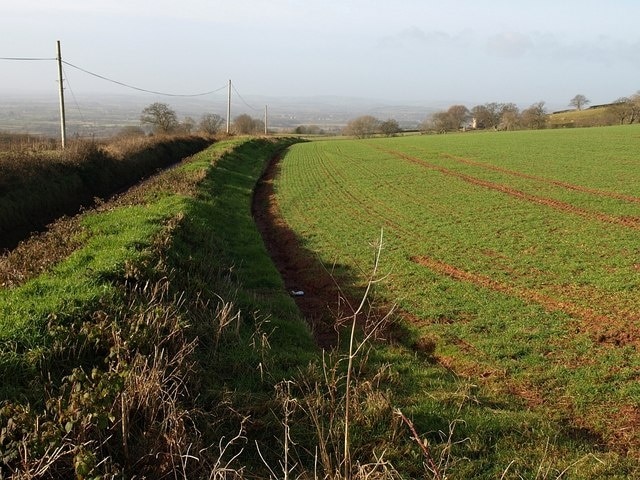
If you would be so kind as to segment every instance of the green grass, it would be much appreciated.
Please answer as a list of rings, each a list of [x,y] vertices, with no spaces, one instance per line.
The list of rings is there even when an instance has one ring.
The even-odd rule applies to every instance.
[[[545,438],[534,435],[521,443],[504,432],[510,428],[521,432],[524,415],[548,426],[546,434],[560,450],[547,460],[556,465],[568,464],[581,452],[590,451],[614,465],[613,470],[593,472],[594,478],[606,478],[615,470],[621,478],[630,472],[613,452],[629,450],[632,459],[638,457],[640,438],[628,411],[638,411],[640,358],[636,351],[640,333],[635,325],[640,311],[638,256],[638,203],[640,195],[640,130],[632,126],[588,129],[488,133],[350,141],[317,142],[294,145],[284,159],[276,187],[283,214],[309,251],[316,252],[326,265],[340,264],[347,278],[357,277],[351,288],[360,287],[372,255],[369,244],[384,227],[385,243],[381,266],[388,276],[378,293],[421,319],[414,335],[430,335],[437,340],[436,357],[480,389],[480,406],[494,402],[505,403],[501,409],[483,408],[463,416],[472,431],[497,428],[501,433],[486,433],[482,448],[491,450],[487,458],[506,461],[492,471],[494,476],[512,460],[528,455],[540,462]],[[405,406],[422,419],[421,428],[430,430],[429,412],[433,412],[432,392],[427,388],[411,397]],[[414,364],[410,369],[421,386],[419,369],[432,368]],[[588,478],[587,470],[577,469],[574,478]],[[426,258],[426,267],[411,260],[417,257]],[[521,411],[526,404],[532,413]]]
[[[135,205],[87,216],[82,219],[84,244],[66,259],[41,275],[15,288],[0,290],[0,366],[3,378],[12,380],[3,382],[0,391],[1,398],[14,398],[20,394],[38,399],[39,391],[33,388],[33,382],[38,383],[39,369],[48,362],[46,358],[56,335],[73,324],[78,324],[90,320],[94,312],[106,306],[122,302],[122,284],[129,266],[143,263],[148,256],[154,240],[161,232],[167,222],[185,208],[185,197],[175,196],[144,205]],[[68,374],[65,366],[54,374]]]
[[[266,321],[264,328],[273,333],[270,341],[275,344],[271,375],[281,379],[291,368],[309,362],[314,348],[310,333],[305,323],[301,321],[295,303],[286,290],[278,272],[268,255],[251,213],[253,188],[265,167],[265,161],[290,144],[290,140],[272,141],[246,141],[218,146],[225,151],[231,145],[235,148],[220,158],[200,185],[200,194],[190,201],[185,211],[185,220],[181,225],[170,253],[173,268],[181,272],[180,278],[190,281],[183,288],[197,291],[214,301],[220,294],[231,298],[242,313],[249,338],[254,332],[255,321]],[[242,361],[241,357],[251,352],[244,346],[232,352],[241,358],[233,358],[226,373],[237,382],[255,382],[259,377],[257,370],[250,374],[246,372],[248,362]],[[194,168],[201,162],[220,152],[213,148],[195,157]],[[206,285],[191,285],[192,280],[207,281]],[[245,384],[244,389],[249,393],[252,389]]]
[[[176,453],[182,439],[186,439],[180,455],[198,455],[200,461],[192,463],[190,478],[208,478],[215,466],[217,447],[235,436],[245,416],[251,419],[251,442],[260,441],[267,458],[276,464],[280,449],[272,448],[273,432],[280,427],[273,385],[292,376],[317,357],[311,335],[268,256],[251,214],[252,191],[268,160],[291,141],[238,139],[218,143],[145,187],[82,217],[82,245],[72,254],[43,273],[17,287],[0,290],[0,374],[3,379],[0,389],[0,469],[22,467],[16,455],[24,450],[35,463],[63,443],[76,446],[52,460],[49,473],[58,479],[81,474],[129,477],[133,467],[138,475],[160,478],[172,466],[155,458]],[[150,393],[163,401],[159,410],[147,399],[136,405],[136,397],[152,386],[156,374],[165,380]],[[169,363],[167,372],[154,370],[135,381],[136,365],[162,365],[157,356]],[[229,468],[265,469],[254,455],[245,455]],[[131,402],[131,432],[125,442],[119,411]],[[223,329],[218,326],[222,307],[240,320]],[[192,341],[198,347],[184,360],[177,352],[188,347]],[[153,431],[170,428],[154,445]],[[142,459],[132,453],[138,447]]]
[[[83,247],[49,272],[15,289],[0,291],[0,302],[4,313],[0,322],[0,341],[24,342],[23,349],[41,343],[46,335],[46,323],[52,315],[58,316],[76,315],[85,308],[81,305],[91,306],[104,296],[114,292],[113,279],[123,277],[126,262],[139,262],[144,250],[148,249],[153,238],[158,234],[164,223],[184,207],[184,199],[172,198],[147,206],[134,206],[85,218],[83,223],[90,238]]]
[[[306,247],[338,270],[350,289],[360,290],[374,258],[371,243],[384,226],[383,271],[390,274],[375,289],[375,300],[395,301],[421,319],[421,324],[398,332],[405,343],[376,345],[356,362],[361,373],[352,388],[359,392],[351,429],[354,460],[366,462],[383,453],[405,477],[424,478],[422,451],[392,416],[393,405],[412,418],[436,460],[448,459],[448,478],[555,478],[567,467],[565,478],[629,478],[638,473],[638,463],[605,446],[596,446],[597,436],[610,432],[609,416],[637,394],[637,354],[634,348],[595,342],[591,330],[576,331],[577,320],[560,309],[551,311],[521,294],[533,290],[581,306],[580,295],[601,293],[603,315],[615,314],[618,305],[636,308],[635,279],[623,249],[636,248],[627,237],[611,234],[602,241],[613,242],[607,251],[587,246],[608,230],[588,215],[576,222],[569,214],[487,189],[398,156],[398,151],[460,173],[492,176],[498,172],[423,152],[433,150],[489,162],[490,144],[500,144],[501,136],[476,135],[295,144],[285,156],[277,186],[282,209]],[[312,338],[267,253],[251,217],[251,193],[269,158],[291,144],[290,140],[239,140],[218,143],[159,180],[156,187],[82,217],[80,248],[63,261],[19,287],[0,290],[0,369],[2,376],[0,419],[7,435],[1,446],[3,459],[17,434],[31,438],[30,448],[43,448],[44,439],[59,441],[68,432],[79,444],[91,440],[99,447],[84,455],[83,448],[64,455],[54,466],[59,477],[72,476],[82,464],[104,475],[132,467],[122,450],[119,410],[126,397],[121,391],[136,357],[150,358],[156,346],[143,343],[150,327],[130,320],[176,317],[184,336],[199,341],[182,378],[175,369],[166,373],[185,389],[177,397],[189,436],[180,453],[201,457],[191,465],[206,479],[218,445],[234,436],[246,416],[244,452],[232,466],[258,478],[268,476],[254,449],[256,441],[272,467],[282,460],[282,403],[273,386],[290,379],[296,402],[291,425],[298,471],[312,472],[318,440],[308,417],[309,402],[328,402],[327,412],[340,418],[344,359],[336,361],[337,379],[325,377]],[[508,288],[498,289],[444,275],[436,266],[445,263]],[[161,451],[145,451],[150,457],[136,473],[159,477]],[[216,323],[223,304],[241,320],[219,334]],[[407,347],[421,336],[437,340],[435,357]],[[141,432],[155,431],[157,420],[145,430],[143,404],[132,409]],[[304,390],[304,381],[313,387],[328,381],[323,399]],[[415,254],[439,261],[428,268],[410,260]],[[168,291],[158,297],[148,291],[166,282]],[[571,253],[577,267],[555,265]],[[493,182],[524,179],[503,173]],[[537,195],[535,187],[523,182],[517,187]],[[123,346],[112,342],[129,329]],[[607,224],[608,229],[625,233],[627,227]],[[612,204],[607,215],[625,215]],[[539,234],[552,243],[541,250]],[[527,131],[512,144],[525,144]],[[598,204],[579,208],[598,212]],[[132,435],[129,447],[143,440]],[[340,449],[339,434],[331,448]],[[559,277],[563,289],[552,288]],[[239,453],[240,444],[227,453]]]

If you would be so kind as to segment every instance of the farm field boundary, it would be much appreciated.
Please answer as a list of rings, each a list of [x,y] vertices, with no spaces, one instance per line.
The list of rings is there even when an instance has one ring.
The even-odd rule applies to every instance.
[[[309,364],[315,356],[313,341],[265,251],[250,212],[252,189],[268,158],[289,144],[289,140],[238,139],[219,143],[98,208],[64,221],[55,237],[58,242],[71,242],[71,248],[33,277],[0,290],[0,477],[18,478],[209,478],[234,472],[239,478],[246,469],[259,478],[265,468],[252,452],[239,457],[245,445],[248,418],[252,418],[251,439],[268,446],[280,421],[269,412],[278,406],[274,385]],[[28,256],[28,247],[40,249],[43,242],[25,242],[21,255]],[[277,452],[265,446],[263,456],[276,464]],[[233,452],[217,449],[220,443]]]

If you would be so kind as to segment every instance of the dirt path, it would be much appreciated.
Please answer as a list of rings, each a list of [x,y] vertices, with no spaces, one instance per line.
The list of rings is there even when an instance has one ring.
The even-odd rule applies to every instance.
[[[318,345],[323,348],[329,348],[337,344],[338,332],[334,327],[336,318],[344,317],[349,311],[349,305],[335,280],[313,253],[304,249],[299,239],[282,218],[274,190],[274,180],[278,173],[281,156],[279,155],[271,160],[255,189],[252,205],[252,211],[255,221],[273,261],[280,273],[289,292],[303,292],[303,294],[293,295],[299,309],[309,324]]]

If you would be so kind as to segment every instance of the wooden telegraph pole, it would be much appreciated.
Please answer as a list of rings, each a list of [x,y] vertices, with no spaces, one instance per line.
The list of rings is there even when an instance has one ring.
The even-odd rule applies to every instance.
[[[61,139],[61,144],[63,150],[66,145],[66,125],[65,110],[64,95],[63,76],[62,65],[61,48],[60,41],[57,41],[57,51],[58,71],[59,93],[60,115]]]
[[[265,136],[268,135],[268,107],[269,106],[265,105],[264,116],[264,132]]]
[[[228,83],[228,97],[227,112],[227,116],[226,133],[229,134],[230,132],[230,125],[231,105],[231,80],[229,80]]]

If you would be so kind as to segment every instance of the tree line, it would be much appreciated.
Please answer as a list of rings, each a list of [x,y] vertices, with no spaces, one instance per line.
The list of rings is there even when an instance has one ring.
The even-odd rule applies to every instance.
[[[165,103],[156,102],[149,105],[143,109],[140,118],[141,125],[149,127],[153,134],[198,133],[213,135],[221,132],[226,120],[220,115],[212,113],[203,114],[197,121],[188,115],[180,121],[175,110]],[[243,114],[236,117],[230,125],[232,132],[238,134],[255,134],[264,132],[264,121]],[[126,127],[121,130],[121,135],[145,135],[145,130],[141,127]]]
[[[435,112],[418,125],[419,130],[425,133],[443,133],[464,130],[487,129],[494,130],[543,129],[548,127],[550,116],[543,101],[539,101],[522,110],[513,103],[504,103],[492,102],[475,106],[470,109],[463,105],[452,105],[448,109]],[[592,107],[602,109],[596,120],[598,125],[627,124],[640,122],[640,91],[629,97],[621,97],[610,104]],[[361,138],[377,135],[395,135],[401,131],[396,121],[392,119],[383,122],[368,114],[351,120],[343,130],[343,134]],[[578,94],[569,101],[569,106],[578,111],[583,110],[590,102],[584,94]]]
[[[546,127],[548,116],[544,101],[540,101],[521,111],[514,103],[499,103],[493,102],[475,106],[471,110],[463,105],[453,105],[446,110],[437,112],[423,122],[420,126],[420,131],[442,133],[467,129],[484,129],[505,130],[528,129],[538,129]]]
[[[398,123],[395,119],[390,119],[382,121],[371,115],[364,115],[349,121],[343,131],[345,135],[355,136],[357,138],[366,138],[378,134],[389,136],[392,136],[402,131]]]
[[[607,107],[612,118],[620,124],[631,124],[636,122],[640,122],[640,91],[639,91],[629,97],[621,97]]]
[[[513,103],[504,103],[492,102],[474,106],[470,109],[463,105],[452,105],[448,109],[435,112],[418,125],[418,130],[427,133],[443,133],[471,129],[499,130],[542,129],[549,125],[549,114],[543,101],[539,101],[522,110]],[[194,133],[198,132],[212,135],[220,132],[226,120],[219,115],[210,113],[202,115],[198,121],[188,116],[180,121],[175,111],[168,104],[156,102],[144,108],[140,117],[141,124],[150,127],[153,134],[180,133]],[[626,124],[640,122],[640,91],[628,97],[622,97],[607,105],[592,107],[602,109],[602,114],[598,116],[597,125]],[[376,135],[393,136],[403,131],[395,119],[382,120],[370,115],[363,115],[349,121],[342,131],[344,135],[360,138],[366,138]],[[242,113],[231,122],[231,132],[237,134],[262,134],[265,128],[264,121]],[[578,94],[569,101],[569,105],[576,110],[583,110],[590,102],[583,94]],[[299,126],[293,132],[300,134],[324,134],[323,130],[316,126]],[[144,128],[138,127],[126,127],[121,131],[121,135],[145,134]]]

